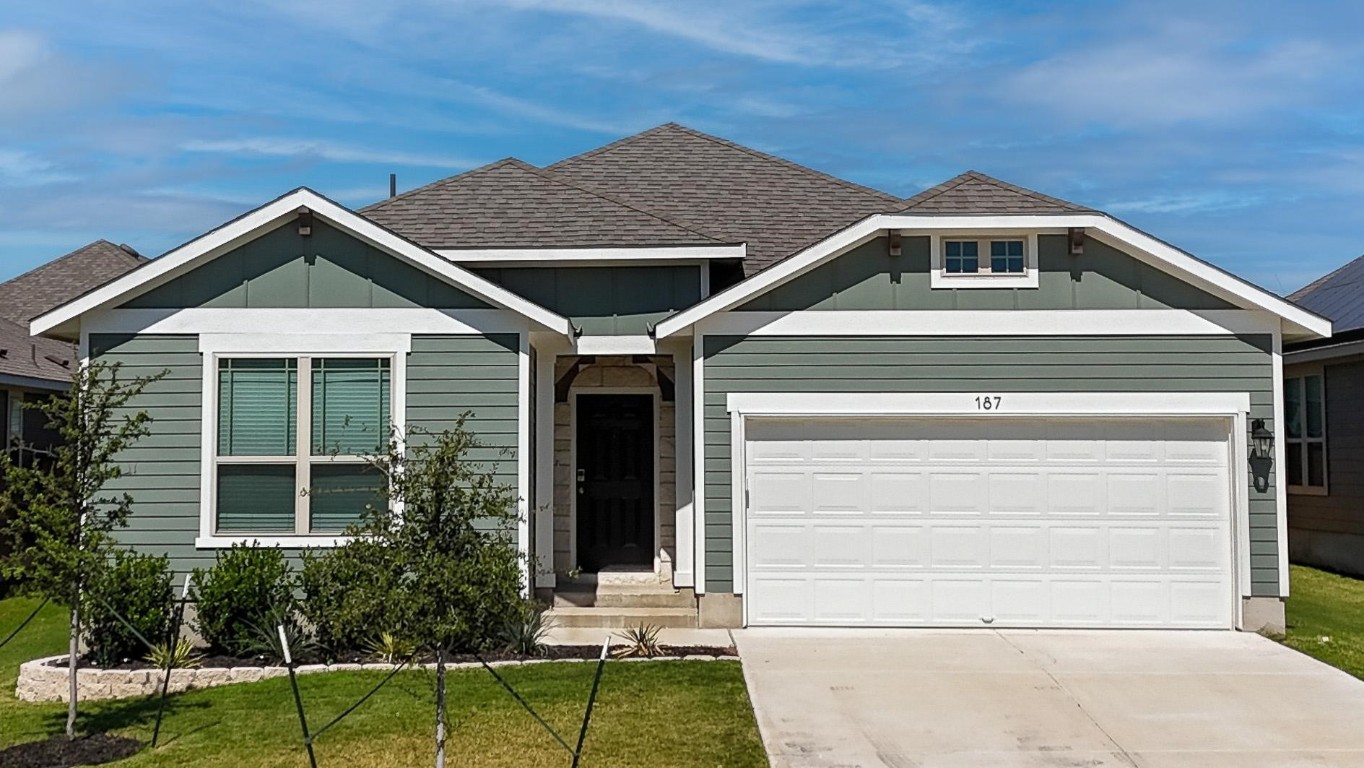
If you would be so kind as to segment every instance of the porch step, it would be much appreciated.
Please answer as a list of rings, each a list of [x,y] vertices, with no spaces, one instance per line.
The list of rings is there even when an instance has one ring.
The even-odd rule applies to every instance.
[[[559,627],[614,629],[621,629],[644,625],[666,628],[695,628],[697,624],[697,612],[695,608],[652,608],[646,607],[624,608],[556,606],[545,614]]]
[[[669,585],[651,584],[611,584],[569,583],[556,588],[553,595],[553,607],[642,608],[674,608],[695,610],[695,597],[691,590],[682,591],[674,589]]]

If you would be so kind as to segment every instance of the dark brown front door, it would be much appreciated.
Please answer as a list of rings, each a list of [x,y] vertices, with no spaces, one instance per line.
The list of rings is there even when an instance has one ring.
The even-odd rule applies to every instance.
[[[576,452],[577,546],[579,564],[585,571],[595,572],[609,565],[653,565],[654,535],[653,398],[649,395],[611,394],[579,394],[577,400]]]

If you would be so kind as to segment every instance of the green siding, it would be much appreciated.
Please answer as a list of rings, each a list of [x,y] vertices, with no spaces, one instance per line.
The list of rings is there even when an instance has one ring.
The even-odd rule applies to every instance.
[[[707,590],[717,593],[733,589],[730,417],[725,407],[728,392],[1131,392],[1196,391],[1249,393],[1252,418],[1262,418],[1274,430],[1270,336],[1220,337],[1087,337],[935,338],[704,337],[704,524]],[[1262,492],[1250,488],[1250,524],[1252,588],[1254,595],[1278,595],[1278,548],[1274,486]]]
[[[1035,288],[1005,289],[930,289],[930,238],[906,237],[900,257],[889,257],[885,238],[872,240],[803,275],[748,302],[740,310],[827,310],[956,309],[979,310],[1026,309],[1227,309],[1233,306],[1103,243],[1088,239],[1083,256],[1070,256],[1065,235],[1043,235],[1038,238],[1039,287]]]
[[[650,326],[669,314],[697,303],[701,299],[699,267],[665,266],[480,268],[474,271],[542,306],[567,317],[587,335],[645,334]]]
[[[321,221],[315,221],[311,237],[301,237],[291,221],[168,283],[136,297],[121,306],[129,308],[177,308],[200,307],[301,308],[430,307],[446,309],[486,308],[490,305]]]
[[[466,426],[484,444],[470,453],[469,460],[492,467],[498,480],[515,488],[517,483],[519,353],[519,337],[513,333],[488,336],[413,336],[407,371],[407,424],[432,432],[453,428],[460,414],[469,413]]]

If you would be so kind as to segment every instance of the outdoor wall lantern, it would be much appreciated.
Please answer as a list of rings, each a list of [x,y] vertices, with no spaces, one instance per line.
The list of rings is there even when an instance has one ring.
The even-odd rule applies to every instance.
[[[1265,460],[1270,459],[1272,455],[1274,436],[1272,432],[1266,428],[1264,419],[1256,419],[1252,421],[1251,438],[1251,458]]]

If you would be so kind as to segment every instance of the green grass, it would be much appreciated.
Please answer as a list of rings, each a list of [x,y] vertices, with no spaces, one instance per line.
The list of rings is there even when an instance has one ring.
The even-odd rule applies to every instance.
[[[1287,628],[1286,644],[1364,680],[1364,580],[1346,577],[1303,566],[1291,566],[1291,595],[1286,604]]]
[[[738,663],[728,662],[608,663],[584,753],[583,766],[767,766]],[[295,708],[286,678],[184,693],[170,698],[161,744],[115,766],[221,766],[229,759],[234,768],[306,766]],[[568,755],[483,670],[461,670],[450,675],[451,728],[447,749],[450,766],[568,766]],[[317,740],[318,765],[351,768],[429,764],[432,754],[432,674],[418,671],[403,673],[354,714]],[[12,694],[21,661],[63,652],[65,616],[51,606],[20,637],[0,651],[0,748],[48,737],[63,731],[65,705],[20,703]],[[574,743],[595,665],[577,662],[506,668],[505,676],[570,743]],[[332,673],[299,678],[311,722],[315,728],[342,711],[382,678],[379,673]],[[149,742],[156,709],[156,699],[88,703],[82,707],[82,732],[109,731]],[[0,639],[37,605],[33,600],[0,600]]]

